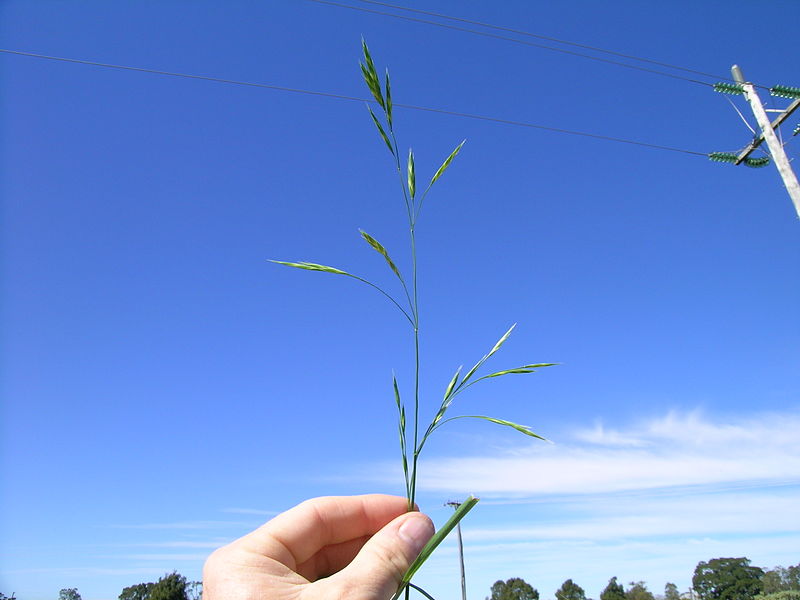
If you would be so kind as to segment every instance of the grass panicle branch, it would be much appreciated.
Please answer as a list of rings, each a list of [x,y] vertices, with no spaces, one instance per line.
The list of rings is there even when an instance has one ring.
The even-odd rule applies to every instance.
[[[421,362],[419,290],[418,286],[416,225],[424,202],[431,188],[449,168],[464,146],[464,140],[454,148],[434,173],[421,196],[417,191],[417,176],[414,151],[408,149],[406,165],[402,165],[394,125],[391,84],[388,69],[383,78],[379,77],[367,43],[362,38],[362,59],[359,63],[363,79],[380,110],[378,115],[368,102],[367,109],[381,139],[393,157],[407,214],[410,248],[411,275],[408,283],[384,246],[373,236],[362,230],[360,234],[370,247],[380,254],[399,281],[407,303],[405,308],[389,293],[374,283],[341,269],[310,262],[270,261],[275,263],[300,269],[342,275],[355,279],[374,288],[387,298],[400,310],[413,329],[414,364],[413,409],[408,417],[413,423],[413,433],[408,431],[407,411],[396,376],[392,372],[392,387],[398,414],[398,431],[408,510],[414,510],[418,475],[418,463],[421,451],[432,434],[446,423],[461,419],[477,419],[511,428],[527,436],[541,440],[545,439],[527,426],[503,419],[481,415],[446,416],[457,395],[480,381],[513,374],[528,374],[556,363],[532,363],[475,377],[478,371],[506,342],[516,325],[512,325],[486,354],[462,376],[462,366],[457,369],[447,385],[441,403],[423,433],[420,425],[422,403],[420,384]],[[479,500],[471,495],[459,507],[444,526],[434,535],[405,574],[393,600],[397,599],[404,591],[407,599],[412,588],[431,600],[429,594],[411,582],[412,577],[446,536]]]
[[[397,307],[410,323],[414,327],[414,321],[408,313],[393,297],[380,287],[369,281],[363,278],[333,267],[307,262],[291,262],[274,260],[270,260],[270,262],[286,266],[307,270],[338,274],[353,278],[375,289],[387,298]]]

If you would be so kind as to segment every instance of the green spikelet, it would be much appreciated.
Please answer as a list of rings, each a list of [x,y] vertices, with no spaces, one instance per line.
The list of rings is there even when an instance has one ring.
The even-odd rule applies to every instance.
[[[774,96],[785,98],[794,99],[800,98],[800,87],[788,86],[777,85],[770,88],[770,93]]]
[[[795,136],[799,134],[800,134],[800,124],[798,124],[794,130],[792,135]]]
[[[742,86],[737,84],[733,84],[724,82],[719,82],[713,85],[714,90],[721,93],[732,94],[743,94],[744,90]]]

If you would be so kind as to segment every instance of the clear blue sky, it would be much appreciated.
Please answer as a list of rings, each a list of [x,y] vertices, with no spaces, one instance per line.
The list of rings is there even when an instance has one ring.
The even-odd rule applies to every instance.
[[[383,261],[357,236],[360,227],[381,240],[404,270],[410,268],[402,203],[388,154],[360,102],[0,54],[0,197],[2,201],[2,556],[0,591],[25,600],[54,600],[62,587],[77,587],[85,600],[113,600],[122,588],[175,570],[197,580],[206,554],[308,496],[372,492],[403,493],[390,374],[394,368],[406,398],[411,394],[413,350],[406,322],[381,296],[349,279],[277,267],[266,259],[307,260],[345,268],[397,291]],[[596,599],[610,577],[645,581],[657,594],[669,580],[686,590],[696,562],[719,556],[748,556],[760,567],[800,563],[800,397],[800,224],[774,167],[755,169],[713,163],[702,156],[398,108],[395,117],[401,147],[414,146],[420,180],[429,177],[458,141],[468,143],[429,197],[419,225],[424,410],[429,417],[455,367],[478,359],[513,322],[520,324],[491,367],[550,361],[561,365],[530,376],[501,378],[460,398],[453,411],[503,417],[527,424],[556,443],[547,446],[489,424],[457,423],[432,440],[421,463],[420,504],[440,524],[449,514],[443,503],[474,492],[483,499],[464,524],[469,597],[484,598],[494,580],[523,576],[547,599],[569,577]],[[739,150],[752,136],[729,101],[708,86],[492,38],[299,0],[256,2],[7,2],[0,4],[0,48],[365,98],[357,63],[363,34],[380,68],[391,68],[395,102],[521,121],[704,153]],[[571,2],[408,0],[409,5],[727,76],[733,62],[760,85],[800,85],[796,39],[800,2],[786,1]],[[420,574],[418,581],[440,600],[459,597],[456,549],[450,541]],[[788,105],[760,91],[771,108]],[[668,72],[708,82],[716,80],[672,70]],[[786,146],[797,157],[800,136]],[[746,103],[730,98],[747,117]]]

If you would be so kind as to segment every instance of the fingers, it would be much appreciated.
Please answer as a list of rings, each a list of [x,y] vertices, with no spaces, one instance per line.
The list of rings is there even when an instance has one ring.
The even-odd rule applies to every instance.
[[[320,578],[329,576],[339,571],[348,565],[358,553],[371,536],[363,536],[343,543],[326,546],[304,563],[297,563],[296,572],[309,581],[315,581]]]
[[[343,544],[371,536],[395,518],[407,511],[407,502],[404,497],[373,495],[342,497],[326,497],[309,500],[279,515],[254,532],[239,540],[251,552],[276,559],[294,570],[311,559],[322,549],[329,546]],[[352,551],[356,552],[360,544],[356,543]]]
[[[420,513],[412,512],[397,517],[366,542],[361,550],[346,568],[332,576],[314,583],[310,588],[325,588],[331,592],[320,597],[345,598],[356,600],[382,600],[390,598],[397,589],[405,572],[434,532],[433,524],[428,517]]]

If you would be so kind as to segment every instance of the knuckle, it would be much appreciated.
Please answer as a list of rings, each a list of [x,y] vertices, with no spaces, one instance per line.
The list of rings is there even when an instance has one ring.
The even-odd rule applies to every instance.
[[[395,547],[390,547],[383,544],[376,549],[377,558],[382,562],[387,565],[388,569],[392,574],[398,583],[409,565],[409,560],[401,550]]]

